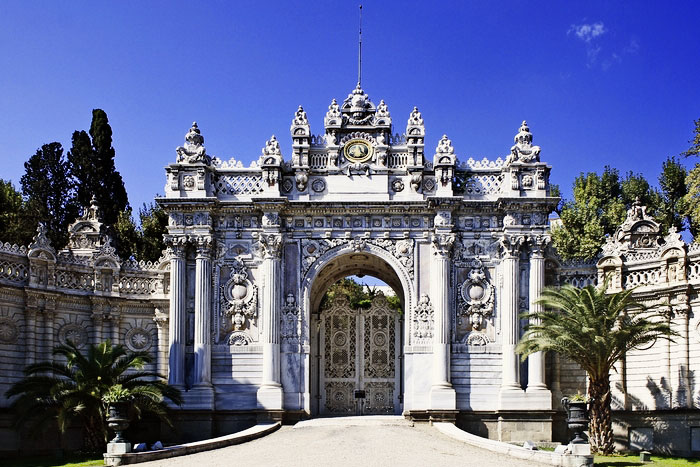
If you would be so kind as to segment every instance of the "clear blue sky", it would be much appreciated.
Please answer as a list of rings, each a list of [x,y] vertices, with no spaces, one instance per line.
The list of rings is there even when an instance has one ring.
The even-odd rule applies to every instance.
[[[164,191],[164,166],[175,160],[175,150],[194,119],[200,124],[209,154],[251,162],[272,133],[279,137],[285,157],[290,158],[289,126],[297,105],[305,106],[315,134],[323,132],[322,119],[331,98],[343,99],[356,83],[357,1],[274,2],[107,1],[1,1],[0,12],[0,177],[19,184],[24,162],[42,144],[59,140],[68,150],[73,130],[89,128],[92,108],[105,109],[114,132],[117,168],[123,176],[132,206],[137,207]],[[655,182],[664,158],[687,149],[695,118],[700,118],[700,2],[589,1],[583,2],[487,2],[364,1],[364,88],[375,103],[384,98],[400,133],[413,106],[419,106],[427,126],[427,154],[432,152],[443,132],[451,138],[460,158],[506,156],[521,120],[527,119],[544,159],[553,166],[552,181],[560,184],[568,197],[574,177],[582,171],[601,171],[605,164],[642,173]]]

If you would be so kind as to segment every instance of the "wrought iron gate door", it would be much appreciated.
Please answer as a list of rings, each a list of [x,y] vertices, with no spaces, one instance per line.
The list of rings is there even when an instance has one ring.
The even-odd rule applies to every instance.
[[[399,314],[389,306],[383,294],[374,298],[370,309],[352,310],[345,296],[337,298],[332,305],[321,313],[320,342],[320,369],[321,415],[387,414],[394,414],[400,412],[400,373],[399,369],[400,327]]]

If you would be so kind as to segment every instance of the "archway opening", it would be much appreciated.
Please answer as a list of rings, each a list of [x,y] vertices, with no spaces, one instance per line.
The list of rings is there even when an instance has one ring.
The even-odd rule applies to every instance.
[[[332,259],[319,271],[312,284],[310,298],[310,322],[312,415],[320,416],[366,415],[373,414],[400,414],[403,409],[403,358],[405,293],[400,280],[392,266],[379,257],[362,252],[345,254]]]

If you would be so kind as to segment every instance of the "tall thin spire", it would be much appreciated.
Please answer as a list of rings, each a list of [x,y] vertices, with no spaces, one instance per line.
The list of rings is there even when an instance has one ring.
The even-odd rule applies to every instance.
[[[359,8],[359,29],[358,64],[358,79],[357,86],[361,88],[362,64],[362,6],[360,3]]]

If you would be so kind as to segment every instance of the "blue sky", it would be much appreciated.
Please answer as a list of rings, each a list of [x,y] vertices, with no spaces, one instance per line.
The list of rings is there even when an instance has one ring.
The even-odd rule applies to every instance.
[[[164,191],[164,166],[175,160],[175,150],[194,119],[199,123],[209,154],[251,162],[272,133],[278,135],[286,158],[290,155],[289,125],[298,104],[307,109],[314,133],[322,133],[322,118],[332,98],[343,99],[356,83],[357,2],[339,1],[296,2],[64,1],[2,1],[0,10],[0,177],[19,184],[24,162],[42,144],[59,140],[68,150],[73,130],[89,128],[92,108],[105,109],[113,129],[117,169],[122,173],[132,206],[137,207]],[[700,2],[594,2],[468,2],[364,1],[363,87],[375,103],[384,98],[400,133],[414,104],[422,111],[427,127],[426,152],[431,154],[443,132],[451,138],[460,158],[506,156],[521,120],[527,119],[543,158],[553,166],[552,179],[570,197],[572,180],[582,171],[600,171],[606,165],[642,173],[655,182],[664,158],[687,149],[695,118],[700,118]]]

